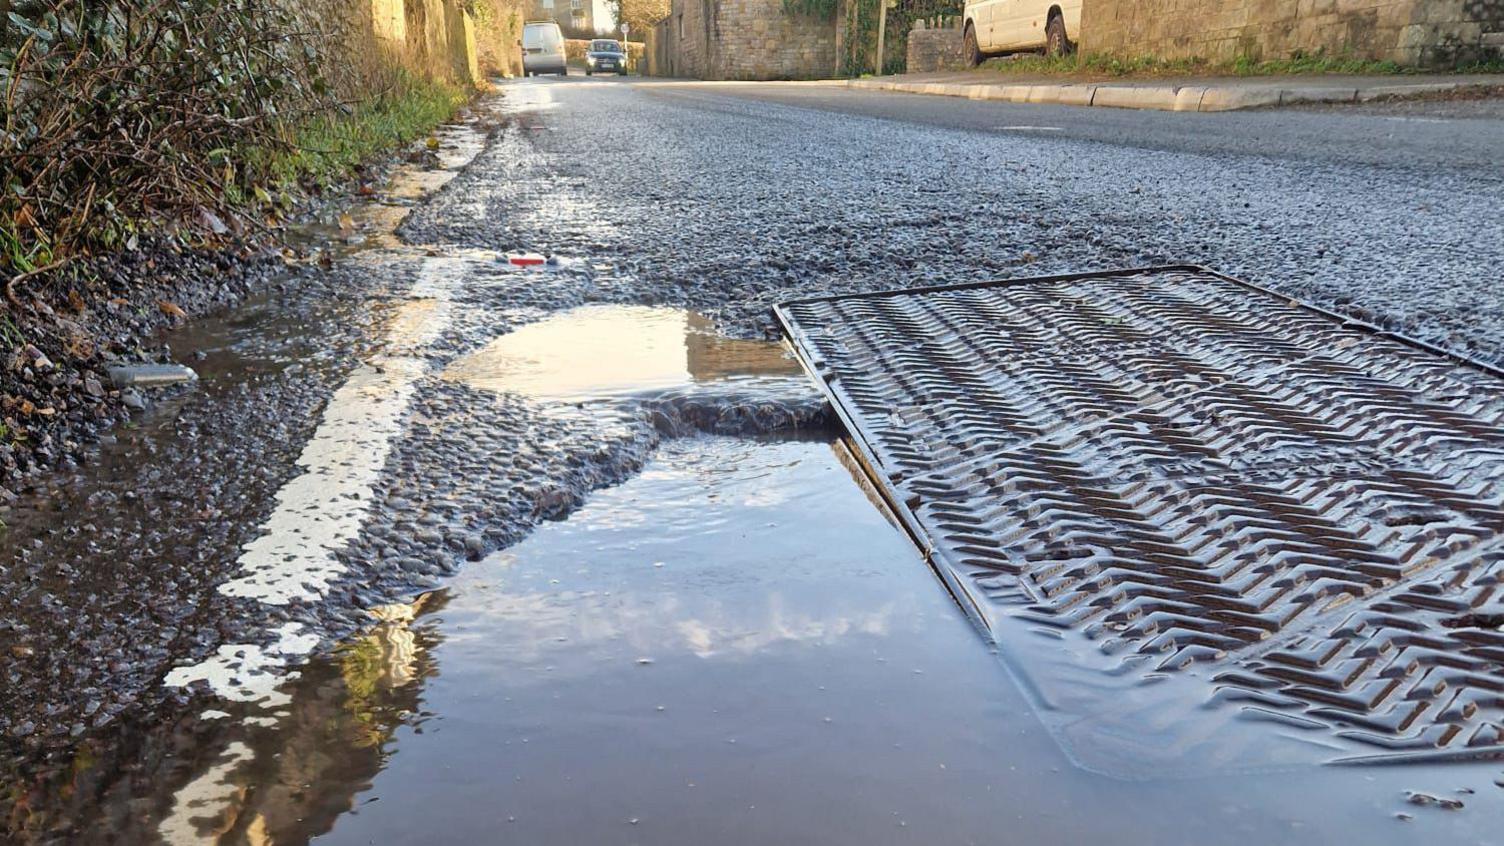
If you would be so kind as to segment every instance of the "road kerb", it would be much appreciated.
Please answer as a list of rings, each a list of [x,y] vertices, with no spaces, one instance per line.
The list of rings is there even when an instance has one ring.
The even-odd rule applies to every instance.
[[[1176,110],[1177,92],[1172,86],[1122,86],[1102,85],[1097,87],[1092,106],[1135,109]]]
[[[1348,86],[1342,87],[1301,88],[1284,89],[1280,95],[1280,105],[1288,105],[1302,103],[1351,103],[1357,99],[1359,92],[1357,87]]]
[[[1024,85],[984,85],[982,86],[972,86],[973,90],[970,95],[972,99],[995,100],[1019,103],[1028,102],[1031,94],[1032,86]]]
[[[1200,111],[1202,101],[1208,89],[1203,86],[1183,86],[1176,91],[1174,106],[1174,111]]]
[[[1030,89],[1028,102],[1077,106],[1092,106],[1098,86],[1089,84],[1075,84],[1071,85],[1032,85]]]
[[[1440,93],[1457,90],[1465,86],[1459,83],[1418,83],[1371,87],[1356,92],[1356,98],[1359,102],[1363,102],[1390,97],[1401,97],[1421,94]]]
[[[1276,88],[1207,87],[1200,101],[1198,111],[1205,112],[1236,110],[1279,105],[1281,100],[1281,90]]]
[[[849,88],[947,96],[977,100],[1022,103],[1194,112],[1213,112],[1308,103],[1353,103],[1393,97],[1404,97],[1452,91],[1493,84],[1472,82],[1419,83],[1360,87],[1351,85],[1282,87],[1275,85],[1140,85],[1101,83],[1021,84],[954,82],[908,82],[890,79],[859,79],[845,82]]]

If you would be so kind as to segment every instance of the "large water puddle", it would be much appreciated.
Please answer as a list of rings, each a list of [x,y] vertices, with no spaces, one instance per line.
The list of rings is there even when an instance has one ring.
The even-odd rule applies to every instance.
[[[447,587],[410,605],[379,609],[377,629],[289,681],[274,712],[234,703],[200,721],[151,777],[135,777],[108,795],[107,813],[132,836],[226,843],[650,843],[654,844],[1116,842],[1362,842],[1470,841],[1504,821],[1492,778],[1498,768],[1319,769],[1190,780],[1123,782],[1073,768],[1040,724],[1021,692],[851,470],[840,444],[696,438],[672,442],[640,477],[598,495],[566,522],[548,525],[514,548],[467,568]]]
[[[639,306],[597,305],[573,309],[501,336],[483,348],[450,364],[443,376],[483,389],[563,402],[634,395],[734,379],[748,380],[771,377],[802,378],[799,366],[778,344],[727,338],[717,333],[709,318],[683,309]]]

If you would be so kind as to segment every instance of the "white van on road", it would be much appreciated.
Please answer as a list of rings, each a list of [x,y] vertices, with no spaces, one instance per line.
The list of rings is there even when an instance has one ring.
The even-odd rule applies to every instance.
[[[976,66],[986,55],[1027,50],[1044,50],[1048,55],[1059,56],[1071,53],[1079,38],[1083,0],[967,0],[964,9],[964,57],[969,66]]]
[[[526,22],[522,33],[523,67],[525,76],[532,76],[544,73],[554,73],[560,75],[567,75],[567,69],[564,37],[558,23],[551,20]]]

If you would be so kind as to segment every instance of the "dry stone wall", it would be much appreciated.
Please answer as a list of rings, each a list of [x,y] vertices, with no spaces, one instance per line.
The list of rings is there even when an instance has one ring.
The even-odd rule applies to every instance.
[[[480,80],[474,20],[467,6],[460,0],[369,0],[371,7],[371,25],[378,42],[403,65],[432,77],[469,84]]]
[[[674,0],[669,16],[648,32],[647,71],[651,75],[689,78],[751,80],[818,78],[830,76],[836,65],[836,21],[784,13],[781,0]]]
[[[1314,53],[1428,66],[1500,58],[1504,47],[1504,0],[1084,0],[1081,49],[1088,53],[1228,60],[1237,58],[1274,59]]]
[[[964,65],[962,29],[956,28],[923,28],[922,21],[908,33],[906,56],[906,69],[909,74],[962,69]]]

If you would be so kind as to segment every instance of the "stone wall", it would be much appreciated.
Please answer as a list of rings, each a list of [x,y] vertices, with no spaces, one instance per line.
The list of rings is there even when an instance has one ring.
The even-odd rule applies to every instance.
[[[468,84],[478,82],[480,78],[474,20],[463,0],[369,0],[371,8],[371,28],[376,38],[399,63],[409,68],[436,78]]]
[[[921,73],[962,69],[965,67],[963,53],[963,36],[961,28],[924,28],[924,21],[916,21],[916,26],[908,32],[906,60],[906,73]]]
[[[754,80],[816,78],[829,77],[836,63],[836,22],[829,20],[784,14],[781,0],[673,0],[669,16],[648,33],[646,70],[649,75],[706,79]]]
[[[466,4],[472,13],[473,29],[476,45],[478,71],[484,76],[518,77],[522,75],[520,42],[525,18],[525,0],[473,0]]]
[[[1228,60],[1244,57],[1266,60],[1322,52],[1328,55],[1432,66],[1500,57],[1504,47],[1504,0],[1084,0],[1081,47],[1084,53]]]

